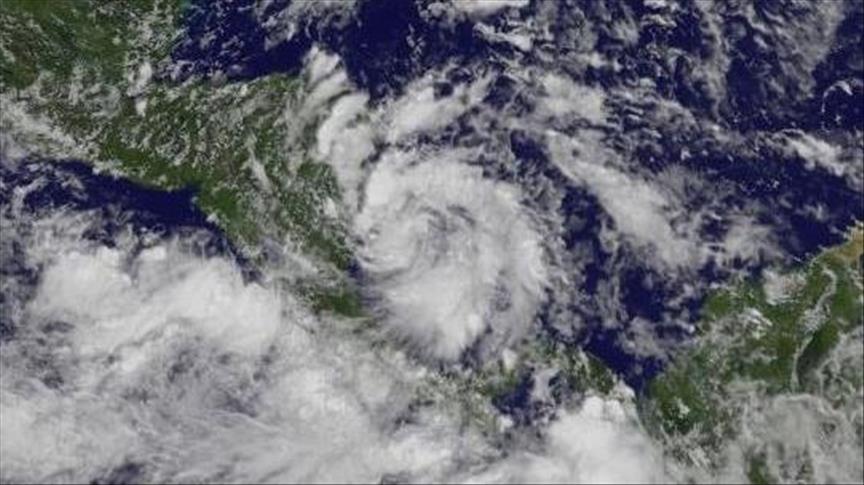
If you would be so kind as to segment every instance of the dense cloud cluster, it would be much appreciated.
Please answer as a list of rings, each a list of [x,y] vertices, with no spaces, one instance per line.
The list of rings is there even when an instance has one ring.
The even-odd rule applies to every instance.
[[[291,116],[306,157],[332,166],[342,195],[329,212],[345,224],[353,256],[351,276],[388,345],[375,345],[332,317],[315,315],[274,276],[285,268],[251,268],[203,215],[191,208],[191,193],[158,195],[63,162],[55,168],[20,162],[0,164],[0,273],[3,277],[0,323],[3,481],[288,481],[657,482],[683,477],[642,429],[633,408],[633,395],[690,341],[703,299],[715,282],[802,260],[840,239],[854,219],[862,219],[864,67],[860,58],[862,2],[582,2],[537,0],[297,2],[273,1],[212,6],[195,1],[185,12],[183,34],[170,58],[155,66],[154,80],[171,83],[202,75],[222,82],[241,82],[275,72],[291,72],[303,81]],[[486,362],[502,360],[524,339],[538,337],[589,350],[622,378],[612,398],[578,395],[542,420],[506,433],[482,432],[447,407],[417,397],[437,371],[470,373]],[[778,440],[792,440],[793,422],[804,424],[803,450],[818,433],[816,403],[785,398],[752,405],[754,432]],[[731,450],[729,476],[712,476],[695,464],[701,479],[739,480],[747,434]],[[836,461],[823,456],[820,470],[855,461],[838,450]],[[844,434],[826,447],[839,450],[856,437]]]
[[[594,398],[567,414],[549,429],[550,451],[535,441],[536,451],[511,458],[475,430],[461,426],[456,413],[415,403],[413,396],[429,373],[396,349],[374,349],[339,323],[313,315],[266,274],[251,275],[227,249],[213,246],[214,232],[195,218],[169,221],[128,203],[148,193],[66,161],[51,168],[41,165],[4,166],[2,227],[4,234],[5,305],[16,308],[0,342],[3,377],[0,387],[2,477],[4,481],[124,483],[146,481],[198,481],[276,482],[410,480],[527,481],[640,477],[644,459],[659,467],[658,457],[636,424],[631,404],[627,412],[619,401]],[[619,445],[627,449],[629,468],[612,471],[598,468]],[[443,328],[431,351],[436,356],[462,344]],[[116,197],[107,206],[91,206],[119,187],[130,200]],[[587,443],[605,435],[609,447],[599,450]],[[11,275],[12,259],[26,267]],[[591,436],[578,434],[590,427]]]

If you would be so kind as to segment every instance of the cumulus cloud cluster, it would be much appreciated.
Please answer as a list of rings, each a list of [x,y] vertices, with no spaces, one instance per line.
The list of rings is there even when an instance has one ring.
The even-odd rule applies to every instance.
[[[271,482],[376,480],[389,473],[425,474],[454,457],[460,436],[444,416],[418,414],[415,425],[397,426],[391,421],[405,407],[412,384],[420,373],[395,354],[386,359],[349,340],[327,335],[327,327],[274,285],[245,281],[237,264],[222,257],[203,258],[166,241],[142,251],[55,239],[46,248],[39,286],[12,338],[2,345],[3,378],[0,393],[2,475],[3,481],[232,481]]]
[[[627,164],[605,138],[613,122],[606,92],[579,85],[563,75],[534,70],[498,72],[483,69],[471,77],[445,66],[411,82],[399,96],[375,101],[351,84],[338,57],[316,49],[308,59],[310,98],[323,107],[316,139],[316,157],[334,167],[342,189],[344,208],[357,240],[361,265],[376,298],[380,296],[384,324],[430,356],[451,361],[476,344],[512,342],[502,335],[517,336],[532,324],[549,288],[559,288],[563,301],[574,297],[574,282],[586,261],[562,262],[560,244],[565,230],[557,212],[569,187],[580,187],[597,200],[609,222],[595,229],[609,253],[624,245],[647,257],[641,262],[665,274],[695,271],[701,264],[758,257],[760,251],[771,247],[772,239],[764,236],[758,244],[742,244],[741,233],[765,233],[745,214],[726,217],[730,224],[723,240],[705,243],[699,229],[713,216],[710,210],[692,211],[686,208],[687,174],[671,171],[660,176],[627,169]],[[523,133],[536,143],[535,152],[549,160],[514,160],[512,133]],[[495,177],[528,163],[537,164],[524,176]],[[563,177],[551,181],[547,175],[555,167]],[[513,89],[500,86],[519,85],[518,97]]]
[[[335,57],[316,51],[310,59],[313,98],[335,98],[317,133],[317,156],[335,167],[358,244],[359,259],[372,286],[373,295],[382,299],[383,324],[425,356],[453,361],[482,336],[488,333],[497,344],[509,342],[529,328],[542,297],[546,274],[541,237],[517,187],[485,176],[480,167],[472,164],[483,152],[464,149],[416,148],[416,136],[445,128],[482,100],[489,84],[486,79],[455,87],[447,96],[437,96],[431,79],[419,79],[405,95],[377,108],[369,105],[368,95],[353,92]]]
[[[564,414],[546,429],[546,438],[539,452],[521,451],[501,462],[495,464],[478,476],[471,477],[469,482],[476,483],[661,483],[670,479],[665,469],[661,453],[639,427],[630,411],[617,400],[606,400],[592,395],[586,399],[579,409]]]
[[[428,372],[394,349],[376,349],[333,322],[313,316],[272,280],[248,281],[236,263],[226,257],[194,255],[178,240],[142,240],[129,234],[109,246],[80,238],[88,226],[88,214],[60,214],[34,223],[21,241],[31,248],[25,257],[43,267],[35,293],[26,305],[13,337],[0,344],[3,378],[0,382],[0,479],[15,482],[292,482],[405,480],[410,481],[582,481],[603,480],[612,455],[628,450],[632,474],[655,458],[644,436],[624,420],[617,403],[594,399],[551,425],[546,442],[536,443],[537,452],[521,457],[530,467],[517,466],[503,451],[445,409],[411,406],[411,395]],[[508,190],[491,185],[468,196],[508,197]],[[524,243],[502,228],[502,247]],[[441,300],[442,307],[460,316],[468,311]],[[478,291],[459,282],[452,282],[459,290]],[[421,265],[434,261],[434,254],[415,262]],[[446,350],[451,336],[436,344]],[[499,201],[505,218],[509,206]],[[588,445],[600,439],[604,447]]]
[[[433,155],[427,160],[417,160],[416,153],[394,153],[380,161],[366,183],[364,208],[357,216],[357,229],[363,238],[361,253],[364,264],[382,294],[389,312],[386,321],[424,351],[438,358],[455,359],[487,329],[505,334],[520,333],[530,324],[537,304],[541,300],[544,277],[543,257],[539,238],[519,203],[519,192],[512,187],[484,178],[479,169],[449,158],[452,154]]]
[[[42,269],[37,286],[16,322],[16,334],[0,343],[0,456],[0,480],[12,482],[248,482],[441,481],[475,483],[653,483],[694,475],[705,481],[741,478],[743,454],[767,436],[784,447],[767,449],[767,458],[776,470],[796,464],[796,453],[815,457],[813,475],[830,482],[860,475],[860,462],[848,444],[856,439],[851,425],[818,400],[793,395],[745,407],[745,433],[728,447],[728,467],[714,474],[670,468],[659,447],[640,427],[630,392],[623,386],[608,399],[589,395],[579,403],[558,410],[547,424],[512,431],[505,440],[480,433],[451,409],[416,404],[412,397],[430,372],[394,347],[374,347],[339,323],[314,316],[273,281],[245,279],[238,264],[226,257],[194,254],[183,241],[140,239],[128,233],[110,246],[81,238],[88,226],[88,214],[57,214],[33,223],[20,240],[28,248],[26,257]],[[402,190],[418,190],[391,169],[391,185],[380,189],[378,202]],[[860,367],[859,334],[842,344],[847,360]],[[503,197],[492,183],[485,192],[474,187],[471,196]],[[442,299],[438,305],[457,314],[468,311]],[[410,256],[408,260],[422,266],[437,258]],[[431,215],[418,218],[417,225],[435,224]],[[436,345],[446,345],[458,331],[446,329],[448,337]],[[498,239],[514,238],[506,231]],[[407,228],[407,238],[418,228]]]

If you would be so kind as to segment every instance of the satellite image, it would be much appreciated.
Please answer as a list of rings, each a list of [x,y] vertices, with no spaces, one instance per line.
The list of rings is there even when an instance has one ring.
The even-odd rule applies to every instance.
[[[0,0],[0,483],[863,483],[864,471],[864,0]]]

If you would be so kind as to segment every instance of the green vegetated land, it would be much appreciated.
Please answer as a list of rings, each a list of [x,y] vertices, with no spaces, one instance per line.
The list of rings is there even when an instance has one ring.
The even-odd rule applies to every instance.
[[[864,297],[862,293],[862,265],[864,261],[864,228],[858,226],[852,230],[846,243],[823,252],[805,266],[775,276],[773,281],[748,281],[715,293],[706,302],[696,347],[684,355],[651,384],[643,412],[653,431],[667,441],[674,454],[686,461],[698,461],[699,455],[721,453],[723,446],[740,434],[745,407],[756,402],[767,403],[773,395],[798,395],[818,396],[834,411],[849,418],[860,447],[864,436],[862,417],[855,409],[860,406],[864,376],[860,349],[864,319]],[[746,451],[749,462],[747,475],[753,483],[767,483],[790,478],[808,480],[808,456],[795,458],[801,469],[790,471],[787,477],[774,477],[765,462],[771,447],[783,449],[781,443],[755,444]],[[839,351],[845,345],[854,351],[845,353]]]
[[[179,23],[185,8],[182,0],[129,0],[94,2],[39,0],[3,0],[0,4],[0,93],[4,106],[0,127],[47,159],[77,157],[148,186],[167,190],[195,187],[197,206],[214,219],[235,243],[254,255],[263,238],[290,242],[338,275],[351,259],[342,224],[324,209],[338,203],[339,193],[332,169],[307,157],[309,126],[298,128],[295,114],[302,80],[279,73],[238,84],[194,77],[179,84],[159,75],[180,35]],[[343,284],[328,289],[316,284],[303,288],[317,309],[358,316],[361,312],[357,295]]]

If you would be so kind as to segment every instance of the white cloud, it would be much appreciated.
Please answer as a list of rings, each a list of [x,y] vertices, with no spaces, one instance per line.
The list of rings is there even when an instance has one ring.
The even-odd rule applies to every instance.
[[[677,232],[671,222],[681,204],[649,181],[626,173],[612,166],[604,158],[592,159],[582,153],[582,144],[576,139],[567,138],[558,133],[550,132],[549,144],[553,162],[569,177],[582,184],[595,195],[614,220],[618,230],[631,238],[639,244],[650,245],[663,262],[671,267],[688,265],[698,260],[699,254],[698,247],[693,240]],[[593,153],[589,142],[587,153]]]
[[[805,160],[807,168],[813,170],[816,166],[820,166],[837,176],[843,176],[853,167],[845,165],[840,159],[841,147],[832,144],[808,134],[801,132],[790,132],[784,136],[778,137],[781,145],[785,142],[787,152],[797,155]]]
[[[512,452],[523,458],[498,462],[502,452],[447,410],[427,407],[413,413],[409,424],[397,424],[393,418],[405,413],[414,389],[422,384],[427,371],[387,348],[374,351],[341,323],[314,319],[288,295],[278,293],[268,284],[243,281],[238,268],[227,259],[193,256],[174,243],[161,243],[139,253],[130,252],[137,240],[122,238],[113,249],[85,242],[68,229],[86,227],[86,219],[60,217],[46,220],[28,254],[46,266],[36,295],[15,339],[3,345],[0,391],[0,454],[0,476],[5,481],[87,481],[104,478],[125,464],[134,463],[146,481],[292,482],[377,481],[387,475],[407,481],[499,480],[503,482],[632,479],[636,464],[653,464],[642,456],[648,443],[637,434],[623,405],[589,399],[581,410],[552,423],[536,453]],[[448,222],[480,226],[452,241],[456,252],[484,247],[483,253],[445,255],[443,265],[468,265],[460,274],[417,275],[420,289],[437,281],[439,291],[429,299],[461,317],[474,304],[470,299],[454,305],[443,297],[464,291],[486,304],[490,289],[475,286],[495,271],[538,272],[534,237],[521,217],[513,189],[482,179],[468,166],[441,162],[433,190],[443,190],[446,176],[463,181],[439,209],[464,204],[466,217],[477,207],[492,208],[485,219]],[[397,187],[383,185],[371,204],[384,204],[431,177],[433,165],[413,179],[399,179]],[[506,280],[516,314],[531,308],[530,288],[514,288],[511,278]],[[41,355],[40,366],[55,366],[62,377],[59,386],[50,387],[40,380],[32,356]],[[44,323],[64,321],[69,330],[47,336],[40,329]],[[38,342],[42,338],[57,339],[47,348]],[[435,261],[419,258],[421,266]],[[451,276],[468,276],[467,283]]]
[[[497,339],[510,340],[529,326],[544,286],[545,272],[540,239],[515,187],[483,177],[481,171],[467,163],[479,154],[459,149],[435,154],[436,150],[399,150],[417,133],[429,133],[453,123],[458,117],[480,103],[487,90],[490,79],[482,77],[472,83],[453,86],[453,92],[436,98],[433,75],[410,84],[402,98],[371,107],[365,94],[347,94],[336,100],[318,131],[318,157],[334,166],[347,207],[357,210],[353,229],[362,243],[358,250],[364,270],[370,275],[383,300],[388,327],[428,356],[454,360],[486,330],[491,328]],[[373,152],[373,138],[382,141],[382,154],[366,169],[362,164]],[[329,76],[340,75],[338,69]]]
[[[589,395],[578,410],[564,413],[545,430],[545,439],[539,452],[519,452],[504,461],[494,465],[479,475],[472,477],[467,481],[477,483],[662,483],[671,481],[665,472],[662,455],[653,443],[636,423],[632,405],[624,404],[620,399],[605,399]]]
[[[102,355],[132,347],[146,339],[148,334],[177,331],[178,327],[193,326],[195,331],[217,341],[218,345],[230,351],[251,355],[260,354],[274,337],[280,321],[280,303],[277,295],[255,284],[245,285],[239,272],[227,262],[220,259],[198,260],[169,255],[163,246],[144,251],[139,257],[134,272],[124,272],[123,254],[117,250],[102,248],[90,254],[74,252],[62,255],[43,274],[39,293],[33,303],[33,312],[40,317],[75,322],[75,342],[83,355]],[[130,357],[140,363],[144,356]]]
[[[523,31],[511,32],[502,32],[482,22],[475,25],[475,31],[487,39],[494,41],[507,43],[524,52],[530,52],[533,46],[533,41],[532,36],[528,33]]]
[[[520,204],[518,191],[513,187],[484,178],[479,170],[460,162],[454,153],[442,153],[425,160],[415,159],[423,156],[413,152],[389,153],[378,162],[365,187],[366,201],[356,221],[356,230],[364,241],[360,251],[364,267],[372,276],[385,299],[389,325],[418,348],[435,357],[453,360],[490,325],[503,334],[518,333],[530,323],[544,285],[545,271],[539,237]]]
[[[455,86],[452,94],[436,99],[433,87],[427,79],[409,86],[405,95],[397,100],[387,114],[390,125],[387,135],[388,140],[392,143],[418,132],[438,129],[451,123],[460,115],[466,112],[468,108],[481,100],[488,84],[488,79],[482,78],[468,86],[462,85]]]
[[[738,404],[740,433],[720,450],[720,456],[702,469],[689,471],[696,481],[719,483],[747,482],[746,471],[751,465],[753,456],[760,456],[768,475],[779,483],[805,482],[810,483],[860,483],[864,470],[861,458],[860,437],[856,435],[856,426],[860,430],[862,397],[861,393],[851,393],[841,402],[830,402],[825,398],[808,394],[787,394],[770,397],[754,389],[744,403]],[[857,355],[849,364],[856,365],[859,373],[861,368],[860,334],[852,337]],[[748,385],[741,390],[747,392]]]
[[[383,106],[378,114],[385,122],[382,128],[389,143],[405,142],[411,135],[424,132],[432,132],[451,124],[472,107],[480,105],[488,90],[490,77],[480,76],[472,82],[453,85],[450,94],[436,96],[434,86],[435,81],[440,81],[441,76],[440,72],[434,72],[409,84],[402,96]]]
[[[374,153],[374,133],[368,123],[359,119],[366,111],[367,95],[354,93],[342,96],[336,100],[327,117],[319,126],[317,137],[319,159],[329,161],[336,169],[335,173],[343,190],[343,199],[349,208],[355,209],[358,202],[357,192],[361,184],[364,173],[362,166],[363,161]]]
[[[422,372],[394,352],[376,353],[358,339],[338,335],[338,327],[312,317],[295,300],[266,285],[243,281],[239,269],[227,259],[195,257],[174,244],[160,244],[134,256],[131,242],[112,248],[88,245],[79,239],[49,238],[30,255],[46,265],[36,294],[14,340],[3,344],[0,407],[3,418],[0,428],[1,476],[3,481],[61,481],[84,482],[103,477],[129,460],[139,464],[148,481],[222,481],[241,482],[376,481],[388,473],[432,477],[460,453],[462,439],[469,439],[450,418],[431,409],[416,415],[412,425],[397,426],[391,420],[403,412]],[[59,387],[49,387],[38,378],[40,371],[53,366],[62,377]],[[70,330],[46,335],[39,329],[50,322],[65,322]],[[39,343],[42,339],[55,339],[48,348]]]
[[[18,101],[12,96],[5,93],[0,93],[0,104],[3,108],[0,112],[0,157],[8,160],[15,161],[27,158],[34,151],[32,147],[38,147],[40,153],[46,156],[73,157],[83,157],[89,147],[80,143],[55,125],[47,118],[37,113],[31,112],[25,104]]]
[[[521,8],[528,5],[529,0],[451,0],[450,3],[455,10],[466,13],[468,15],[481,17],[490,15],[507,8]]]
[[[355,211],[358,204],[358,190],[364,174],[362,163],[375,152],[375,133],[368,118],[368,95],[354,91],[348,80],[344,70],[339,69],[339,58],[322,52],[316,49],[310,54],[307,69],[312,87],[301,108],[301,118],[315,119],[319,111],[329,104],[329,109],[323,114],[316,133],[316,155],[319,160],[328,162],[333,166],[341,188],[343,201],[347,208]]]
[[[607,115],[604,105],[606,98],[605,93],[599,89],[577,84],[565,77],[554,73],[544,75],[541,82],[546,94],[539,99],[540,115],[547,115],[558,118],[567,115],[575,115],[598,125],[605,123]]]

